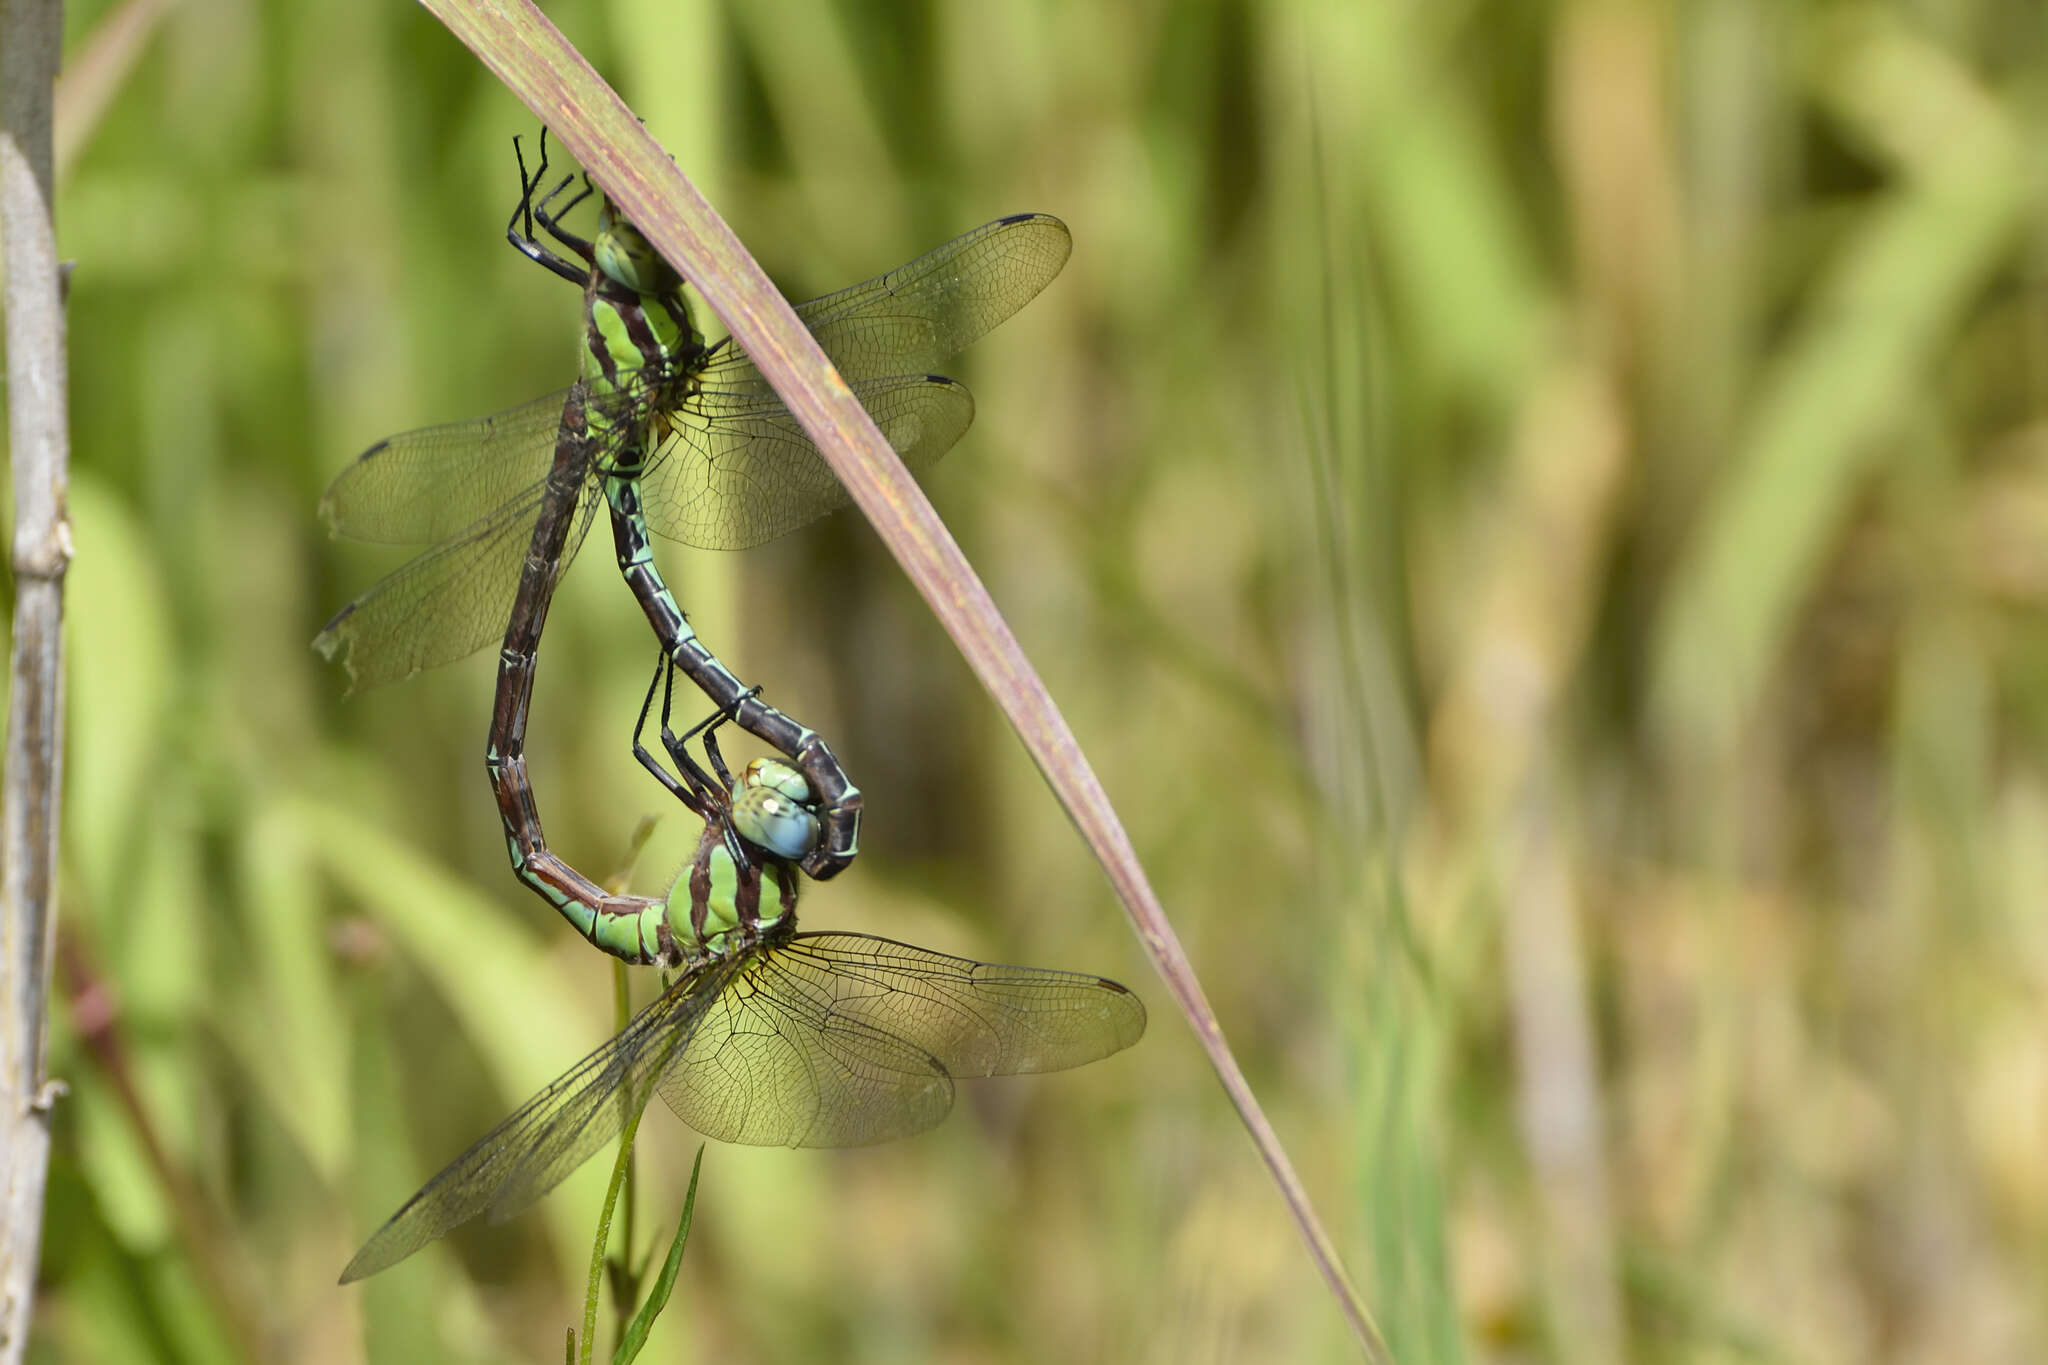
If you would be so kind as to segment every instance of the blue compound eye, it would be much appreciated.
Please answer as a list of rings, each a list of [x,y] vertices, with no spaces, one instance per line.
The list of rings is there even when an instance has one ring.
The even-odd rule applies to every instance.
[[[773,788],[743,785],[734,797],[732,808],[732,827],[745,839],[781,858],[800,859],[818,844],[820,836],[819,820],[811,811]]]

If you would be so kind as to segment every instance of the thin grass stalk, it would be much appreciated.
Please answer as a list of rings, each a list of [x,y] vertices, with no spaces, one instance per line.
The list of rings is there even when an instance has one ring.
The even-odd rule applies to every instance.
[[[592,1247],[582,1319],[583,1334],[578,1357],[583,1365],[588,1365],[593,1357],[597,1313],[614,1213],[632,1163],[633,1143],[646,1105],[644,1096],[642,1102],[634,1108],[621,1134]],[[630,1243],[624,1253],[630,1256]]]
[[[921,491],[761,268],[621,100],[544,16],[521,0],[423,0],[424,4],[544,122],[637,227],[698,290],[804,427],[997,703],[1109,876],[1141,942],[1186,1017],[1266,1166],[1368,1360],[1392,1360],[1289,1159],[1223,1037],[1220,1025],[1111,805],[1071,731],[983,586]]]
[[[67,382],[63,288],[54,235],[53,93],[63,31],[60,0],[0,0],[0,253],[5,265],[4,299],[10,446],[16,513],[12,550],[15,604],[0,854],[5,873],[0,909],[0,1144],[5,1207],[0,1212],[0,1365],[18,1365],[26,1356],[34,1303],[50,1145],[50,1107],[57,1090],[45,1077],[47,1004],[53,965],[56,877],[63,749],[62,585],[69,564]]]

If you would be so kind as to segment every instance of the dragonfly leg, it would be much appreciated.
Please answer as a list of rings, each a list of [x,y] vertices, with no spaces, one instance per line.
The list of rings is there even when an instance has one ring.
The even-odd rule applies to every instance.
[[[663,690],[665,718],[669,707],[673,673],[672,667],[665,655],[660,659],[639,713],[633,734],[632,751],[636,759],[674,796],[695,814],[708,819],[716,814],[716,804],[707,791],[700,771],[693,773],[694,763],[685,768],[684,779],[680,781],[665,768],[642,741],[657,688]],[[664,724],[663,736],[665,748],[670,737]]]
[[[559,230],[547,214],[547,207],[567,186],[573,178],[567,176],[536,203],[535,196],[547,173],[546,131],[543,127],[540,143],[540,160],[530,177],[526,171],[519,137],[514,138],[515,156],[519,166],[522,190],[521,197],[508,222],[507,239],[522,254],[560,276],[580,286],[588,280],[588,265],[578,266],[549,250],[533,233],[536,217],[549,234],[570,250],[576,251],[578,240]],[[580,253],[587,263],[591,254],[588,243],[583,243]],[[572,207],[584,197],[579,195],[568,207]]]
[[[733,782],[710,732],[728,717],[718,711],[678,738],[671,726],[674,666],[664,653],[659,660],[635,728],[632,747],[635,757],[676,798],[709,825],[716,823],[721,827],[721,836],[737,867],[745,871],[753,861],[728,816]],[[683,776],[680,781],[663,767],[641,741],[657,686],[663,693],[661,741]],[[686,741],[702,732],[709,758],[723,786],[722,793],[689,753]]]
[[[574,177],[566,176],[551,190],[532,206],[528,224],[528,236],[532,236],[531,227],[535,220],[559,243],[573,252],[587,264],[594,260],[594,248],[588,240],[570,233],[561,226],[561,220],[596,191],[588,175],[586,171],[581,174],[582,190],[558,209],[553,207],[554,202],[568,187]],[[541,143],[544,169],[546,129],[543,125]],[[542,171],[537,169],[532,186],[537,189],[542,177]]]
[[[558,209],[552,207],[553,200],[561,194],[569,182],[568,177],[533,206],[532,217],[547,233],[570,251],[587,260],[594,256],[594,250],[589,240],[570,232],[562,225],[561,220],[595,192],[587,173],[582,176],[582,189],[572,198]]]
[[[734,789],[734,780],[725,762],[715,737],[716,729],[733,718],[733,708],[720,708],[694,728],[691,734],[702,732],[701,743],[711,768],[728,792]],[[749,700],[757,696],[761,689],[757,683],[744,692],[739,701]]]
[[[729,709],[719,708],[678,737],[671,726],[674,665],[664,654],[663,659],[668,685],[664,691],[661,736],[664,747],[692,785],[701,784],[706,790],[706,799],[724,807],[718,813],[723,819],[723,840],[737,867],[744,871],[754,862],[748,846],[735,829],[729,814],[731,797],[736,787],[715,738],[715,730],[731,718]],[[687,741],[699,735],[707,758],[725,797],[722,804],[709,794],[712,780],[688,752]],[[751,696],[759,690],[758,686],[747,690],[746,696]]]
[[[715,742],[709,732],[728,718],[723,712],[715,712],[679,736],[672,729],[673,684],[674,670],[672,662],[664,654],[663,659],[667,681],[664,692],[660,734],[664,748],[683,773],[685,781],[706,794],[718,793],[729,798],[733,788],[732,778],[717,753]],[[687,742],[701,735],[717,775],[714,780],[688,751]]]

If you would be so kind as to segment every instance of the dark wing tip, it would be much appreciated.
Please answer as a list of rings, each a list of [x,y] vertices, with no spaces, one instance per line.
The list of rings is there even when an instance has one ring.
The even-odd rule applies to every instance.
[[[359,603],[352,601],[339,609],[336,613],[323,627],[315,641],[315,646],[330,657],[338,642],[338,631],[341,625],[356,611]]]
[[[1064,224],[1054,215],[1036,212],[1025,212],[1002,217],[995,221],[1000,225],[1009,226],[1031,222],[1044,222]]]
[[[361,454],[339,473],[323,493],[318,508],[318,514],[331,536],[345,534],[339,524],[340,514],[340,493],[345,482],[374,458],[390,448],[391,440],[387,438],[375,443]]]
[[[1149,1024],[1149,1013],[1142,999],[1121,983],[1105,978],[1098,978],[1099,986],[1124,998],[1119,1002],[1118,1009],[1127,1000],[1130,1012],[1128,1022],[1135,1026],[1130,1033],[1119,1041],[1116,1051],[1131,1046],[1142,1038]]]

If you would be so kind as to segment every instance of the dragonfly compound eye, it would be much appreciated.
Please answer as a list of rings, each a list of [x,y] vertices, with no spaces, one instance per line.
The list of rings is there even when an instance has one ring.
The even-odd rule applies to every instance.
[[[744,838],[778,857],[795,860],[802,857],[815,847],[820,837],[820,822],[811,811],[771,787],[742,785],[734,796],[731,815],[733,827]]]
[[[745,788],[763,788],[778,793],[796,805],[808,807],[812,804],[813,798],[808,782],[798,770],[789,764],[777,759],[757,757],[749,761],[742,773],[740,783]]]

